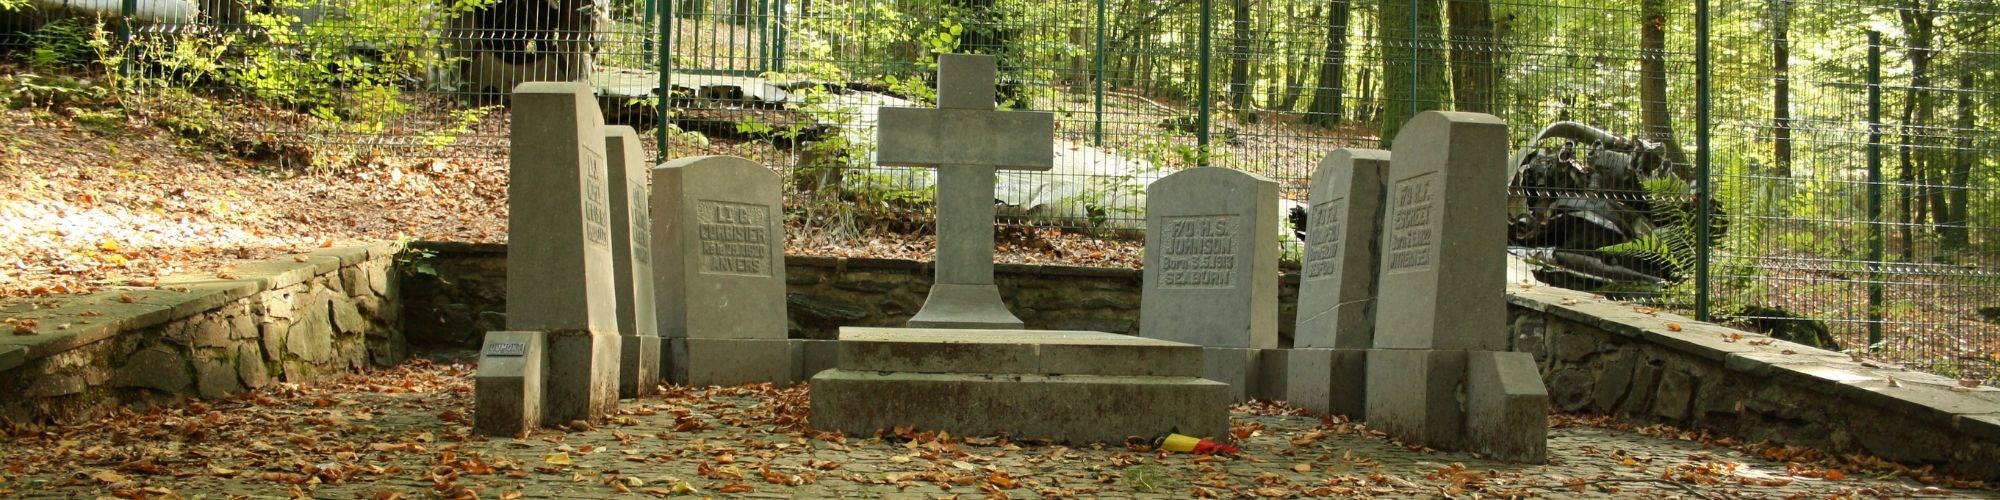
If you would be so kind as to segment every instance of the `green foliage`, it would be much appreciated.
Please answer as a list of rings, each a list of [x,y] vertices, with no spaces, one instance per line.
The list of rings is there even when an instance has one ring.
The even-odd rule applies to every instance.
[[[1642,183],[1651,206],[1656,225],[1653,231],[1628,241],[1598,249],[1608,254],[1636,257],[1661,265],[1673,275],[1685,278],[1694,274],[1698,251],[1702,251],[1697,239],[1695,213],[1682,203],[1690,189],[1687,182],[1675,177],[1645,178]],[[1693,279],[1679,279],[1658,292],[1661,303],[1673,305],[1691,305],[1693,301]]]
[[[28,36],[32,47],[27,56],[30,66],[39,68],[62,69],[79,69],[92,64],[95,53],[91,46],[93,30],[82,23],[82,18],[66,17],[46,23]]]

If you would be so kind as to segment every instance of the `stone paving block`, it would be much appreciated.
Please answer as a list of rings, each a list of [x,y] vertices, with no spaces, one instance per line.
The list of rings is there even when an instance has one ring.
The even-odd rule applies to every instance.
[[[1249,401],[1258,390],[1255,386],[1259,372],[1257,364],[1261,349],[1251,348],[1204,347],[1202,355],[1202,378],[1224,383],[1230,386],[1231,402]]]
[[[1200,371],[1202,351],[1195,345],[1103,332],[1036,330],[1000,330],[842,327],[839,351],[839,367],[850,370],[937,373],[996,373],[1165,376],[1198,376]]]
[[[695,386],[727,386],[767,382],[782,386],[792,383],[795,367],[792,341],[788,339],[725,339],[703,338],[670,338],[668,350],[671,356],[668,380],[676,384]]]
[[[474,433],[489,436],[514,436],[536,427],[541,414],[541,381],[545,351],[542,332],[522,331],[498,331],[486,333],[474,386]]]
[[[1292,350],[1287,369],[1287,399],[1292,406],[1330,415],[1342,415],[1359,420],[1366,412],[1367,367],[1368,353],[1367,349],[1330,349],[1304,348]]]
[[[1467,354],[1465,440],[1472,450],[1503,461],[1539,464],[1546,462],[1549,396],[1531,353],[1482,351]]]
[[[1005,434],[1016,438],[1047,439],[1077,443],[1101,442],[1118,443],[1130,436],[1150,437],[1171,430],[1194,436],[1225,436],[1228,431],[1228,387],[1220,383],[1191,377],[1146,377],[1079,375],[930,374],[863,372],[837,369],[821,372],[812,379],[813,422],[816,428],[841,430],[852,436],[870,436],[877,430],[905,426],[946,431],[965,436]]]
[[[1438,449],[1461,449],[1465,416],[1460,398],[1463,394],[1467,351],[1406,349],[1375,349],[1367,352],[1366,419],[1370,426],[1405,439],[1413,440]]]

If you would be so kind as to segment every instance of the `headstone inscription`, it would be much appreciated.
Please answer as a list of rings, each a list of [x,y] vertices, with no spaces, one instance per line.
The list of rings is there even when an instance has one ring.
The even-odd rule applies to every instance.
[[[635,398],[651,395],[661,378],[660,365],[662,348],[658,334],[653,281],[651,239],[649,165],[636,130],[628,126],[607,126],[605,137],[609,190],[618,330],[621,335],[619,374],[620,397]]]
[[[779,177],[771,169],[746,159],[727,156],[702,156],[675,160],[653,168],[652,233],[655,254],[654,288],[658,303],[659,330],[668,343],[668,379],[676,383],[699,385],[732,385],[755,382],[789,382],[793,376],[793,343],[787,340],[787,306],[785,285],[783,216]]]
[[[619,353],[610,207],[607,192],[610,188],[605,158],[605,132],[595,98],[589,85],[571,82],[529,82],[515,88],[510,136],[509,232],[507,321],[509,330],[544,333],[542,423],[597,419],[609,414],[616,407]]]
[[[1223,168],[1201,167],[1178,171],[1148,186],[1145,266],[1142,278],[1140,336],[1204,346],[1204,378],[1231,384],[1233,396],[1240,401],[1255,393],[1251,385],[1259,372],[1255,364],[1261,349],[1277,349],[1277,248],[1278,242],[1277,183],[1259,175]]]
[[[1507,331],[1504,319],[1505,226],[1497,214],[1504,214],[1507,146],[1506,125],[1491,115],[1432,111],[1418,114],[1403,127],[1395,143],[1388,180],[1388,205],[1383,221],[1375,338],[1367,360],[1366,413],[1370,426],[1442,449],[1478,449],[1496,451],[1495,458],[1524,461],[1542,461],[1546,430],[1546,419],[1520,418],[1520,414],[1546,412],[1547,394],[1541,383],[1522,380],[1522,373],[1535,373],[1532,358],[1504,352]],[[1491,433],[1509,433],[1504,439]]]
[[[944,328],[1020,328],[1025,325],[1005,307],[993,278],[995,169],[1046,171],[1054,167],[1053,114],[1037,112],[1003,112],[994,110],[997,61],[992,55],[943,54],[938,59],[938,108],[930,109],[884,107],[879,112],[877,163],[885,166],[937,167],[937,254],[934,280],[922,309],[908,322],[911,327]]]
[[[1366,350],[1372,345],[1374,300],[1376,293],[1378,237],[1385,189],[1383,180],[1389,168],[1390,156],[1387,151],[1343,148],[1326,155],[1312,179],[1293,348],[1289,354],[1286,400],[1293,405],[1315,411],[1358,417],[1365,413]]]

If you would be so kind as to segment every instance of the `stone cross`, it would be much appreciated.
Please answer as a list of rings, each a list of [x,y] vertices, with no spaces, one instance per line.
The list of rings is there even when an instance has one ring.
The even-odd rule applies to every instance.
[[[993,279],[994,203],[995,170],[999,169],[1045,171],[1054,167],[1054,114],[1038,112],[1003,112],[995,110],[996,59],[990,55],[943,54],[938,59],[938,108],[882,108],[879,112],[877,163],[885,166],[937,167],[937,252],[934,283],[922,309],[908,322],[911,327],[954,328],[1023,328],[1023,323],[1005,308]]]

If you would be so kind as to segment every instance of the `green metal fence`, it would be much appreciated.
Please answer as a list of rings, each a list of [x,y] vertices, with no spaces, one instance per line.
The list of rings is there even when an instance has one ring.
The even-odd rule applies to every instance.
[[[361,158],[505,162],[503,91],[522,79],[588,79],[599,87],[608,118],[647,129],[658,157],[729,153],[769,164],[787,177],[794,238],[858,237],[927,210],[928,172],[871,166],[874,108],[928,104],[934,52],[976,52],[1000,57],[1003,106],[1057,113],[1058,168],[1046,173],[1006,174],[998,194],[1008,224],[1054,227],[1095,238],[1129,238],[1143,224],[1143,185],[1176,169],[1207,164],[1251,171],[1280,181],[1282,197],[1300,204],[1319,158],[1338,147],[1383,147],[1404,118],[1422,109],[1480,110],[1507,120],[1519,155],[1509,214],[1513,253],[1546,282],[1674,307],[1818,344],[1882,356],[1972,378],[1992,378],[2000,361],[1999,161],[1995,129],[2000,87],[2000,7],[1986,1],[1730,0],[1603,2],[1575,0],[1100,0],[1086,3],[1013,0],[507,0],[410,4],[378,0],[185,1],[203,14],[118,29],[130,72],[194,91],[263,103],[297,118],[271,134],[308,137],[309,154],[273,153],[287,161],[337,165]],[[46,21],[83,18],[50,10],[0,23],[0,47],[35,48]],[[164,0],[129,0],[119,7],[126,18],[173,4]]]

